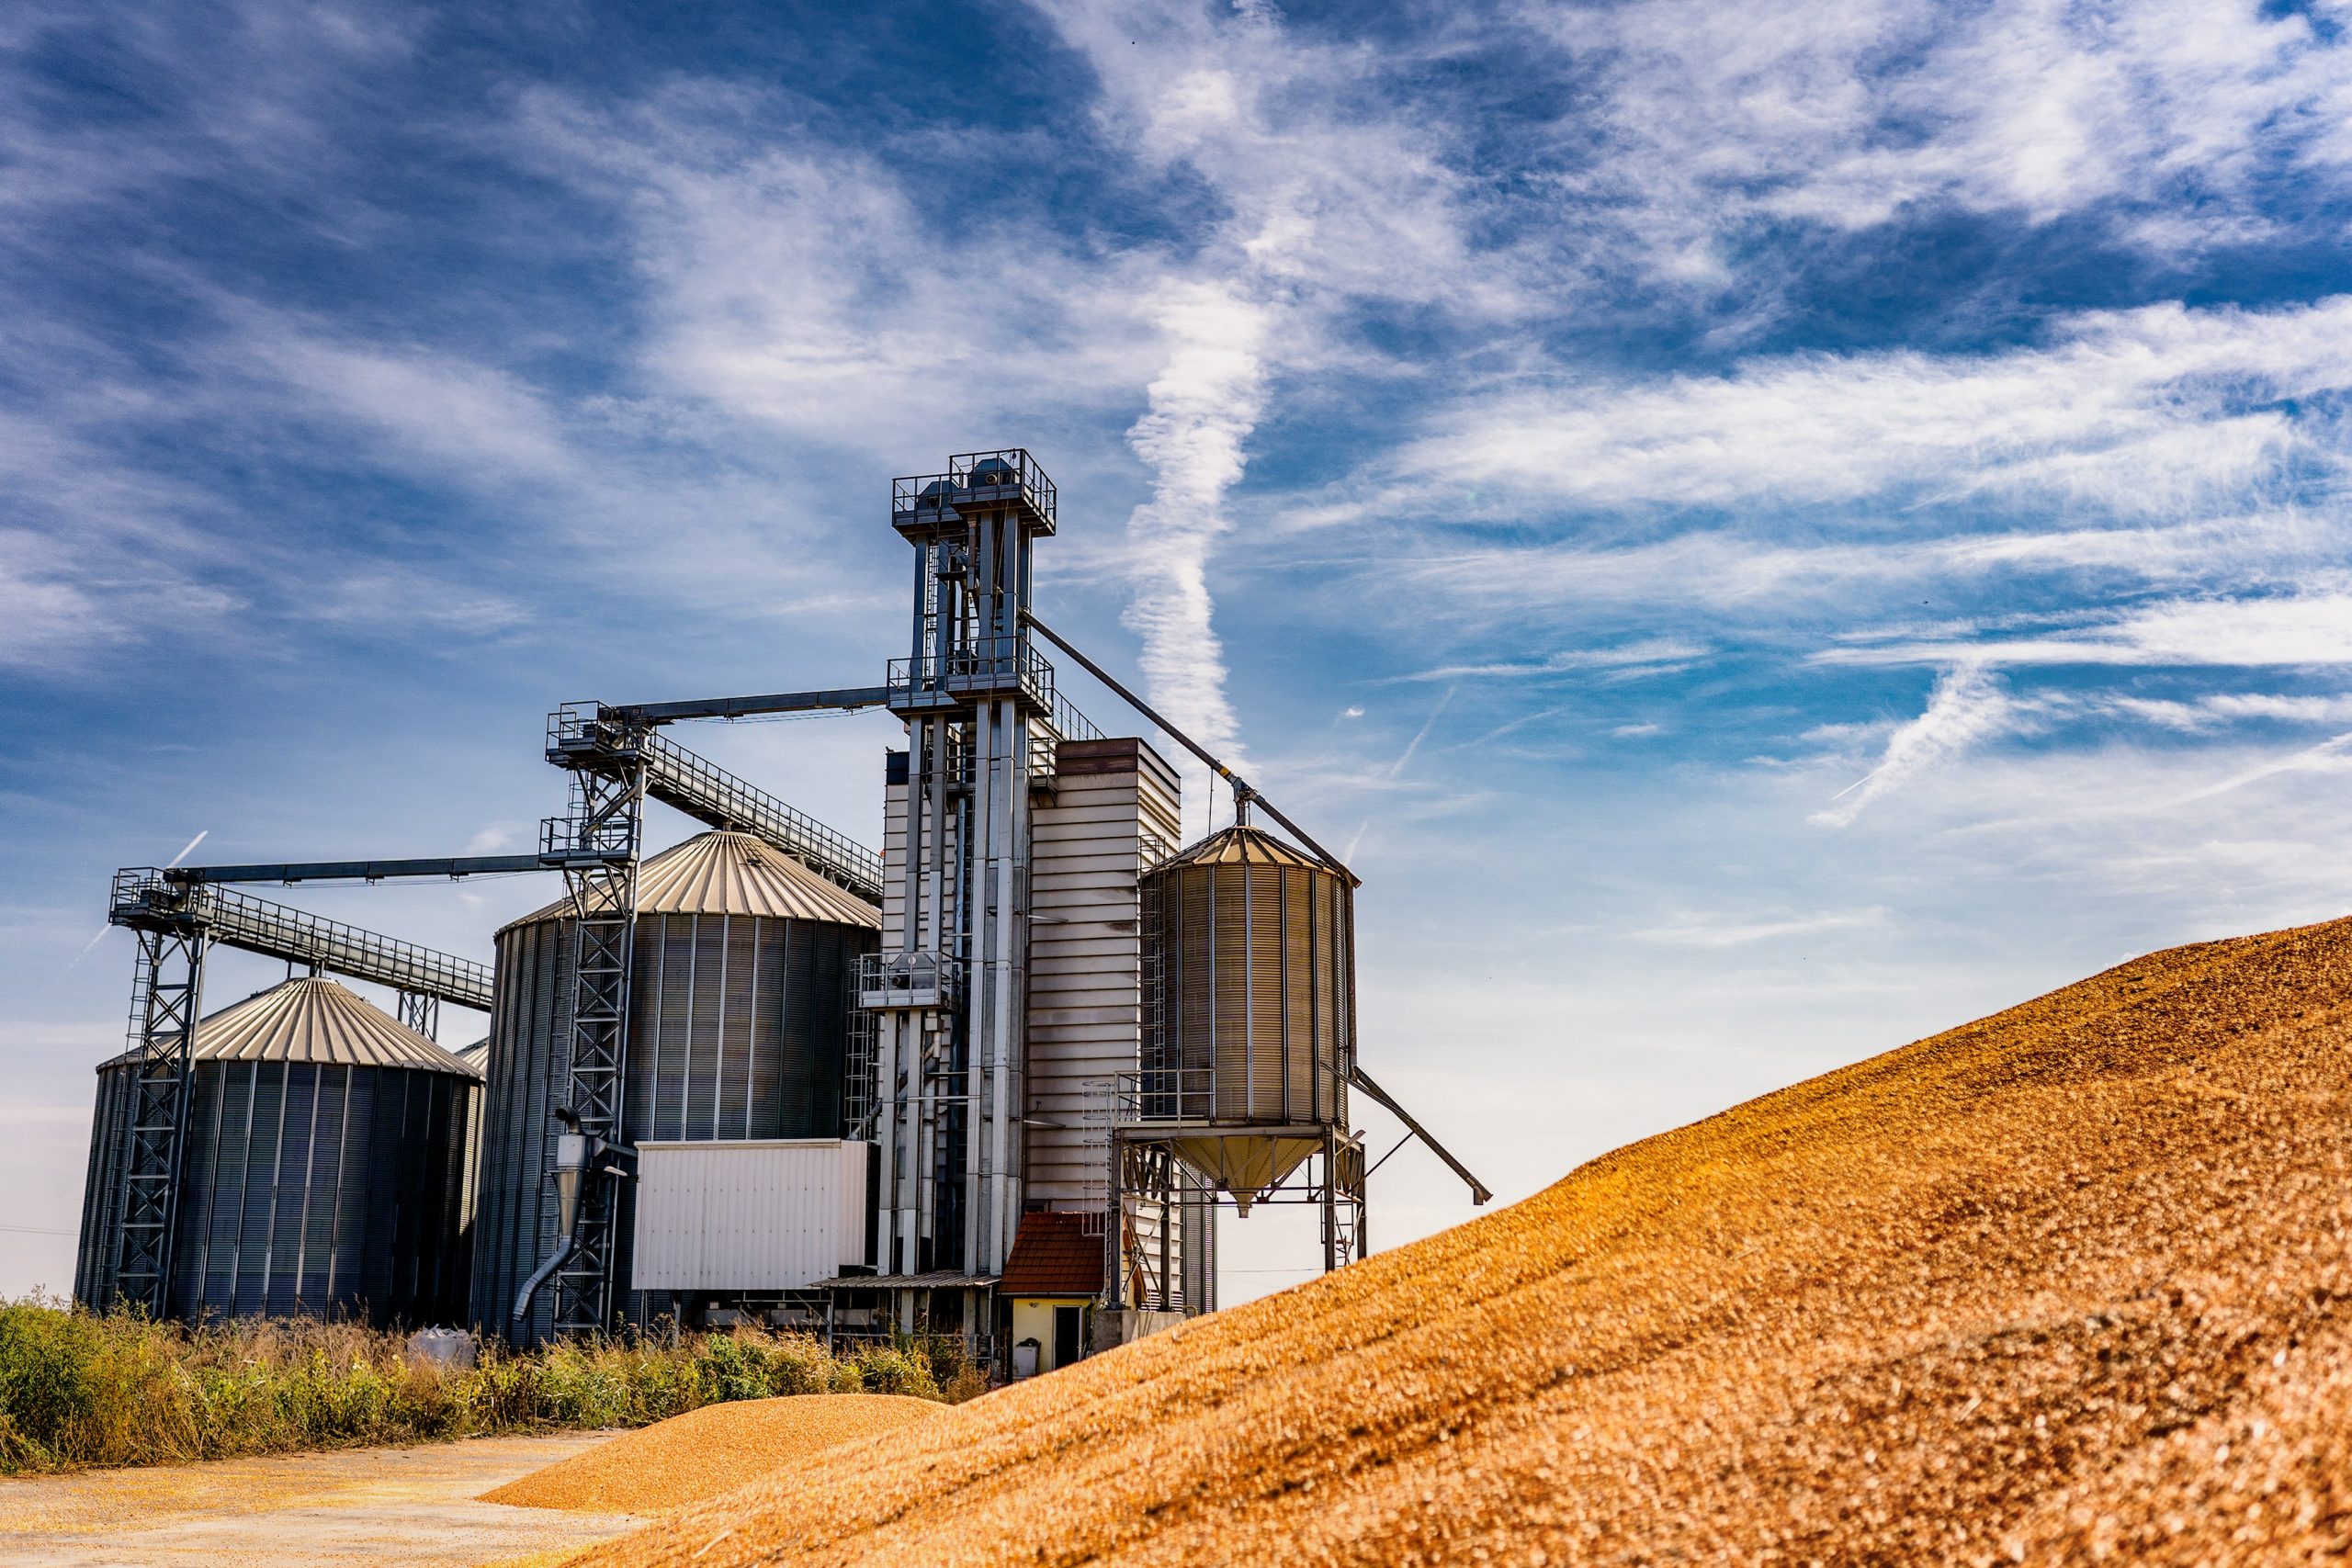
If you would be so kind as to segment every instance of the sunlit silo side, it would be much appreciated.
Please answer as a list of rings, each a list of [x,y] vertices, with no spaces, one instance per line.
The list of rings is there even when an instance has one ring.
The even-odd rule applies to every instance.
[[[840,1138],[844,1135],[847,1045],[858,958],[876,945],[879,911],[749,834],[714,830],[650,857],[640,866],[622,1141],[628,1144]],[[541,1290],[525,1325],[510,1325],[506,1314],[523,1283],[557,1244],[556,1190],[548,1177],[569,1070],[573,914],[566,900],[537,910],[500,931],[483,1138],[475,1208],[474,1320],[485,1330],[535,1342],[551,1332],[554,1291]],[[668,1308],[629,1283],[636,1192],[623,1182],[616,1222],[616,1298],[629,1322],[643,1324]]]
[[[1347,1077],[1354,1055],[1352,886],[1339,871],[1246,823],[1216,833],[1147,872],[1141,882],[1146,1007],[1141,1113],[1147,1121],[1269,1129],[1266,1138],[1171,1140],[1180,1159],[1241,1198],[1274,1185],[1322,1145],[1319,1129],[1347,1126]]]
[[[201,1020],[191,1052],[191,1090],[173,1248],[171,1309],[175,1316],[306,1314],[365,1319],[379,1325],[454,1324],[466,1314],[469,1260],[460,1240],[465,1146],[479,1079],[468,1066],[334,981],[311,976],[288,981]],[[112,1304],[122,1195],[122,1160],[136,1057],[128,1053],[101,1066],[76,1279],[76,1297],[96,1308]]]

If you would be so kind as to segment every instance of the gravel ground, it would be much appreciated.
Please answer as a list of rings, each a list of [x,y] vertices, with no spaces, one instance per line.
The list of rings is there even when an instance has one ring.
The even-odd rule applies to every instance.
[[[850,1440],[896,1429],[946,1409],[937,1402],[899,1395],[835,1394],[794,1396],[713,1404],[618,1437],[481,1495],[483,1501],[518,1506],[650,1515],[718,1495],[766,1476],[791,1459]]]
[[[899,1432],[790,1463],[771,1479],[582,1554],[594,1565],[813,1563],[1495,1563],[2293,1562],[2352,1551],[2352,1270],[2346,1227],[2352,1223],[2352,920],[2156,953],[2008,1011],[1605,1156],[1518,1206],[1339,1273],[978,1400]]]

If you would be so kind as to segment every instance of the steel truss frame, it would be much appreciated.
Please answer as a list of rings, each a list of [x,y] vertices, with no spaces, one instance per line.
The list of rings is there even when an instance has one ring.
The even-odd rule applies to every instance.
[[[633,769],[642,773],[643,794],[713,828],[752,833],[819,875],[876,905],[883,896],[880,855],[661,734],[651,721],[632,716],[644,710],[582,701],[564,704],[548,716],[546,754],[549,761],[575,772],[613,775]],[[547,856],[560,861],[569,851],[549,842]]]
[[[1238,1209],[1234,1197],[1220,1194],[1175,1154],[1171,1138],[1211,1136],[1319,1135],[1323,1145],[1277,1184],[1250,1198],[1250,1205],[1316,1206],[1321,1208],[1325,1271],[1334,1270],[1368,1257],[1366,1164],[1362,1141],[1333,1127],[1274,1129],[1160,1123],[1138,1125],[1114,1122],[1112,1129],[1113,1177],[1106,1239],[1106,1305],[1114,1310],[1126,1306],[1164,1310],[1173,1298],[1170,1289],[1174,1257],[1170,1239],[1176,1213],[1187,1200]],[[1140,1204],[1153,1205],[1160,1222],[1156,1269],[1131,1224]],[[1125,1300],[1131,1273],[1148,1281],[1141,1300]]]
[[[398,1018],[401,1024],[429,1040],[437,1039],[439,998],[428,993],[403,990],[397,994]]]
[[[201,1007],[202,975],[209,935],[198,921],[139,929],[130,1043],[137,1053],[127,1137],[115,1275],[118,1298],[128,1307],[157,1319],[169,1314],[173,1251],[193,1040]]]
[[[574,916],[570,1048],[565,1072],[569,1106],[589,1137],[624,1145],[628,1027],[647,769],[641,748],[628,744],[634,728],[626,728],[608,767],[572,767],[571,815],[545,823],[542,852],[562,865]],[[559,1335],[607,1334],[615,1323],[614,1269],[618,1203],[612,1176],[589,1180],[581,1196],[574,1252],[555,1278],[554,1327]],[[550,746],[550,760],[564,761]]]

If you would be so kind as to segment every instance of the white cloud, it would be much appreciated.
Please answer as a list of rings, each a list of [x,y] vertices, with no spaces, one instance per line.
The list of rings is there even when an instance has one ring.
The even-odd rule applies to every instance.
[[[1629,932],[1636,940],[1653,944],[1705,949],[1722,949],[1798,936],[1807,936],[1883,923],[1890,911],[1882,907],[1853,911],[1771,919],[1744,919],[1712,913],[1687,915],[1670,922]]]
[[[1912,641],[1828,649],[1813,656],[1819,663],[1875,665],[1944,664],[1960,659],[1984,665],[2132,665],[2181,667],[2317,667],[2352,663],[2352,590],[2314,581],[2305,592],[2265,597],[2173,599],[2139,607],[2096,626],[2042,636],[1962,642]]]
[[[2036,224],[2086,211],[2111,211],[2110,231],[2164,254],[2259,232],[2258,181],[2278,162],[2325,164],[2344,158],[2346,87],[2336,50],[2312,18],[2245,2],[2149,0],[2125,6],[2010,0],[1962,9],[1917,0],[1827,0],[1775,7],[1769,26],[1729,26],[1708,0],[1640,0],[1607,7],[1531,6],[1522,14],[1566,53],[1582,91],[1575,116],[1562,122],[1562,197],[1602,216],[1576,242],[1588,258],[1613,241],[1657,283],[1713,288],[1752,282],[1736,272],[1731,252],[1738,237],[1768,222],[1803,220],[1847,231],[1882,224],[1908,209],[2009,213]]]
[[[2267,758],[2252,766],[2183,795],[2177,804],[2186,805],[2204,801],[2290,773],[2314,773],[2335,776],[2352,775],[2352,733],[2346,733],[2292,753]]]
[[[1973,514],[1945,520],[1927,509],[1905,513],[1900,529],[1876,515],[1849,524],[1834,514],[1777,534],[1747,522],[1678,532],[1659,539],[1624,545],[1584,540],[1458,547],[1399,538],[1392,568],[1460,612],[1479,615],[1581,605],[1645,611],[1693,610],[1732,620],[1781,620],[1796,610],[1811,614],[1894,601],[1897,594],[1928,591],[1942,604],[2011,583],[2036,581],[2181,589],[2238,580],[2292,581],[2337,561],[2352,544],[2352,521],[2323,511],[2286,508],[2171,525],[1935,533],[1939,525],[1968,528],[1980,520]]]
[[[1206,233],[1196,266],[1229,277],[1244,271],[1290,289],[1306,312],[1284,355],[1311,360],[1328,352],[1315,311],[1338,300],[1382,299],[1432,303],[1482,314],[1512,311],[1521,304],[1514,279],[1470,243],[1480,183],[1462,169],[1461,146],[1475,131],[1427,112],[1396,86],[1397,70],[1425,56],[1412,45],[1335,42],[1283,28],[1270,8],[1239,8],[1220,20],[1210,8],[1133,4],[1081,5],[1048,0],[1041,7],[1094,69],[1103,92],[1094,109],[1103,133],[1154,165],[1182,165],[1207,182],[1226,209]]]
[[[2271,720],[2290,723],[2315,724],[2352,721],[2352,694],[2334,695],[2240,694],[2211,695],[2201,700],[2199,708],[2226,718]]]
[[[1599,671],[1618,677],[1672,673],[1710,653],[1708,646],[1681,638],[1654,637],[1611,646],[1561,650],[1538,660],[1443,666],[1388,679],[1392,682],[1456,681],[1477,678],[1532,678],[1575,671]]]
[[[1476,491],[1487,508],[1540,500],[1550,513],[1582,509],[1978,502],[2085,504],[2113,514],[2172,516],[2257,495],[2292,456],[2341,472],[2344,455],[2327,435],[2301,426],[2274,405],[2352,385],[2352,295],[2271,311],[2156,305],[2129,311],[2086,313],[2054,323],[2049,344],[1984,355],[1804,354],[1750,359],[1725,375],[1628,382],[1566,381],[1469,398],[1446,411],[1395,460],[1399,496],[1436,484],[1446,496]]]

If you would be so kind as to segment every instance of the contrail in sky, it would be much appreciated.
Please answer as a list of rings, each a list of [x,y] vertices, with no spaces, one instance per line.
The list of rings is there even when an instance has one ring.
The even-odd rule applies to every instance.
[[[1267,309],[1223,285],[1192,285],[1173,289],[1157,310],[1157,323],[1170,344],[1170,358],[1149,388],[1148,411],[1127,433],[1128,445],[1156,471],[1152,498],[1135,511],[1127,526],[1143,580],[1125,619],[1142,637],[1141,663],[1154,704],[1232,765],[1240,763],[1237,722],[1225,691],[1226,669],[1214,626],[1204,567],[1213,543],[1229,525],[1223,499],[1245,470],[1243,446],[1263,407],[1264,379],[1260,350],[1266,328]]]
[[[1430,733],[1458,689],[1457,683],[1449,686],[1422,725],[1383,777],[1389,782],[1396,779]],[[1340,858],[1344,862],[1351,862],[1374,818],[1368,815],[1356,830]]]

